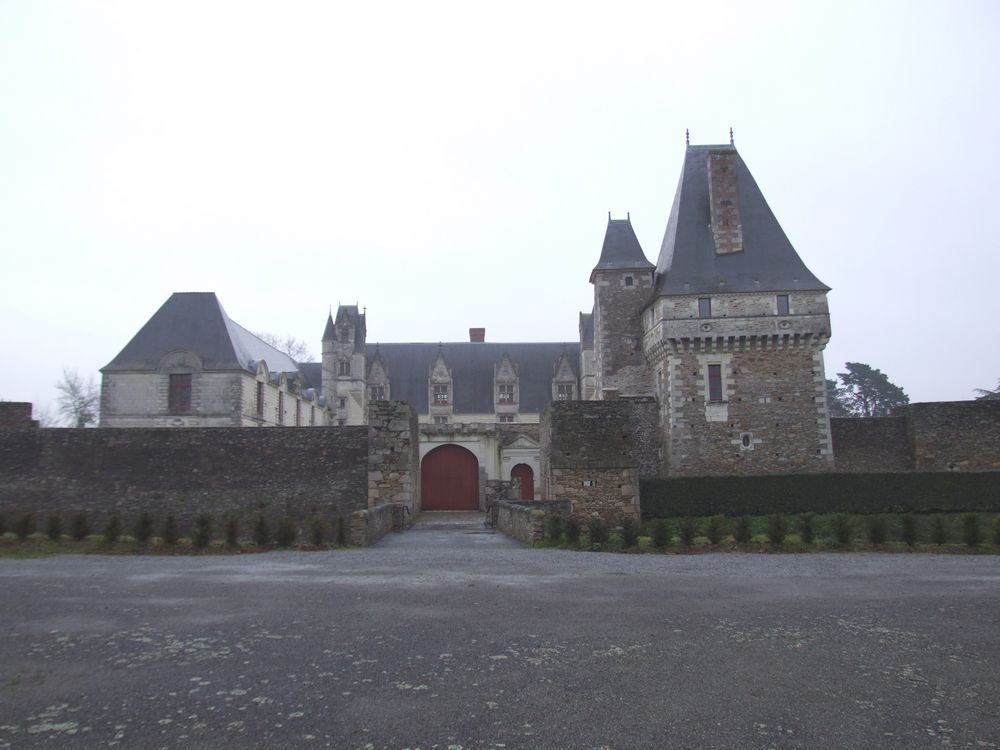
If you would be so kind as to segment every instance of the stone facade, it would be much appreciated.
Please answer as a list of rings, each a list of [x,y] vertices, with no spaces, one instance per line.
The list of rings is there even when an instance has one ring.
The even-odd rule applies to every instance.
[[[29,402],[0,402],[0,429],[10,428],[19,429],[38,427],[38,422],[32,419],[32,404]]]
[[[907,434],[907,418],[895,417],[852,418],[830,418],[836,471],[874,473],[887,471],[894,472],[912,470],[914,465],[912,451]]]
[[[594,342],[595,398],[605,398],[607,392],[623,395],[641,396],[653,394],[652,376],[643,351],[641,314],[652,294],[653,272],[641,269],[595,270],[592,276],[595,303],[593,312]]]

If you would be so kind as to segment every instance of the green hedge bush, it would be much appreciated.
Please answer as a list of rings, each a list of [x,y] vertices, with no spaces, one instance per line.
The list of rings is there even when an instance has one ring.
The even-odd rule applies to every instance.
[[[917,512],[1000,512],[1000,472],[977,473],[813,474],[741,477],[713,477],[650,479],[640,481],[641,508],[644,518],[726,515],[731,517],[767,515],[780,512],[789,515],[804,513],[848,513],[859,514]]]

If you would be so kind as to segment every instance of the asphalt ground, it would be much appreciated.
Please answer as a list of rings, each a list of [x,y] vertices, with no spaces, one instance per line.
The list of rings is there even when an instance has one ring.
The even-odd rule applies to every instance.
[[[529,549],[459,518],[441,517],[365,550],[194,557],[67,556],[0,563],[0,748],[461,748],[993,748],[1000,745],[1000,559],[991,555],[789,554],[622,555]]]

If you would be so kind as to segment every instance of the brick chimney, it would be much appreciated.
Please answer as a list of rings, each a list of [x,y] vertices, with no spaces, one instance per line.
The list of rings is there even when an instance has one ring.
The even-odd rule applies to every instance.
[[[725,255],[743,251],[743,242],[737,180],[737,158],[734,151],[712,152],[708,156],[708,167],[711,225],[717,255]]]
[[[469,342],[475,342],[480,343],[485,342],[485,328],[469,328]]]

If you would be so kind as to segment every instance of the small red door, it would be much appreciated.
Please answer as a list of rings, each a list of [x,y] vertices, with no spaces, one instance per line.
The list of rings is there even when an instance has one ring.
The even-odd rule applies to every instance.
[[[520,500],[534,500],[534,487],[533,470],[528,464],[518,464],[513,467],[511,474],[511,479],[520,479]]]
[[[421,502],[423,510],[479,510],[479,470],[478,461],[472,452],[460,446],[448,444],[434,449],[425,456],[421,465]]]

